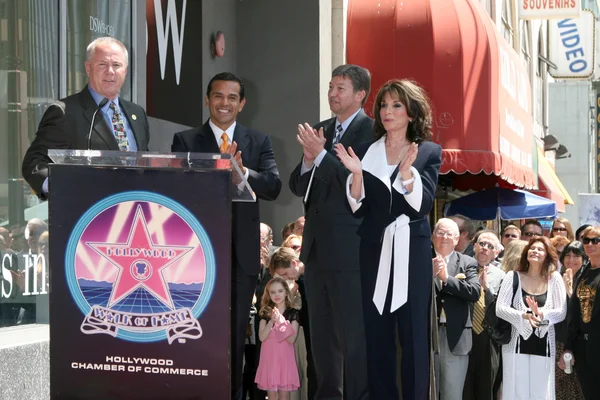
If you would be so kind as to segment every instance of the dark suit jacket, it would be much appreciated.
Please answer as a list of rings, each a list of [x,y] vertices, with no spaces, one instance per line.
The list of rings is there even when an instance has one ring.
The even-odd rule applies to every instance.
[[[242,154],[243,165],[249,170],[248,182],[258,198],[265,200],[276,200],[282,187],[270,139],[267,135],[237,123],[233,138]],[[247,275],[256,275],[260,270],[260,229],[259,206],[258,202],[234,202],[232,206],[233,222],[232,231],[235,265],[241,268]],[[174,134],[171,152],[182,152],[219,153],[219,147],[208,121],[203,126]]]
[[[38,195],[42,198],[42,185],[47,176],[47,165],[52,162],[47,154],[49,149],[88,149],[88,135],[92,118],[97,106],[87,86],[80,92],[55,102],[47,109],[41,120],[34,140],[26,153],[22,165],[22,174],[29,184]],[[149,140],[149,126],[146,114],[143,108],[133,103],[120,98],[119,105],[133,132],[139,151],[147,151]],[[114,134],[99,110],[94,120],[94,128],[91,135],[90,148],[96,150],[119,150]]]
[[[305,207],[306,213],[302,247],[300,259],[306,263],[314,244],[319,243],[321,249],[318,254],[318,265],[312,266],[332,270],[359,270],[358,255],[359,240],[356,233],[360,220],[353,217],[346,200],[345,189],[346,180],[349,173],[341,163],[331,148],[335,127],[336,117],[322,122],[315,126],[317,130],[323,127],[326,140],[325,148],[329,151],[316,169],[308,198]],[[341,142],[346,148],[356,146],[373,138],[373,120],[361,110],[350,124],[342,137]],[[292,192],[297,196],[304,197],[307,191],[310,179],[311,171],[301,175],[302,159],[290,176],[289,185]]]
[[[471,257],[454,251],[450,256],[448,264],[448,279],[441,289],[436,285],[436,299],[438,318],[443,306],[446,317],[446,326],[448,345],[454,355],[466,355],[470,352],[472,345],[472,337],[471,330],[472,326],[473,304],[479,299],[481,287],[479,281],[477,271],[477,261]],[[465,274],[465,279],[455,278],[459,274]]]
[[[432,142],[421,142],[419,146],[417,157],[413,163],[413,167],[417,169],[422,179],[423,191],[421,206],[419,210],[414,210],[407,201],[403,195],[394,189],[390,191],[381,179],[387,177],[378,177],[366,171],[363,171],[363,178],[366,196],[361,207],[356,211],[355,216],[365,216],[358,230],[359,236],[364,240],[380,243],[386,227],[402,214],[407,215],[410,219],[410,227],[411,237],[419,236],[431,239],[431,230],[428,219],[428,214],[432,209],[441,161],[441,146]],[[373,142],[361,145],[357,154],[362,159]],[[414,257],[421,258],[425,255],[410,255],[410,264]],[[383,163],[387,162],[383,153]]]

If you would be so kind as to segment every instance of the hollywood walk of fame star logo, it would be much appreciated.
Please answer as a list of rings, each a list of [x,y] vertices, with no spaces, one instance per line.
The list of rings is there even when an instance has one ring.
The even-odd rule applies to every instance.
[[[109,308],[134,292],[137,288],[143,288],[164,304],[171,309],[175,309],[164,275],[164,270],[194,248],[192,247],[157,245],[153,243],[149,233],[147,223],[142,208],[138,204],[130,230],[127,241],[123,243],[98,243],[86,242],[90,247],[116,267],[118,271],[108,303]]]

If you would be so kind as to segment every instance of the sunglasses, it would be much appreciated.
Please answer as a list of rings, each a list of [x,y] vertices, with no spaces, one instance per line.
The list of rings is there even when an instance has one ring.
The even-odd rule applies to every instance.
[[[514,234],[510,234],[506,233],[508,234],[504,234],[504,238],[514,238],[514,239],[518,238],[518,235]]]
[[[563,227],[564,228],[553,228],[552,230],[555,232],[566,232],[567,230],[567,229]]]
[[[494,250],[495,249],[495,245],[491,243],[483,241],[479,241],[481,242],[478,242],[478,245],[482,247],[486,247],[490,250]]]
[[[300,245],[291,245],[290,248],[296,251],[300,249],[301,249],[302,246]]]
[[[588,238],[590,237],[584,237],[582,240],[583,244],[588,244],[592,243],[594,245],[598,245],[600,242],[600,237]]]
[[[542,236],[534,232],[525,232],[524,231],[523,236],[529,237],[538,236]]]

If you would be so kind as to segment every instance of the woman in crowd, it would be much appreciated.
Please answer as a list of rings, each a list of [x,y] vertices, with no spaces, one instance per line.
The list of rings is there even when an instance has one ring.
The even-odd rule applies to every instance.
[[[555,399],[554,365],[555,353],[555,325],[564,320],[566,313],[566,293],[560,274],[555,271],[556,253],[548,238],[537,236],[531,239],[523,251],[517,271],[508,272],[501,286],[496,305],[496,312],[499,317],[511,323],[512,327],[511,341],[502,347],[503,367],[503,378],[502,399]],[[517,290],[513,300],[513,279],[518,279]]]
[[[558,262],[556,266],[556,270],[563,273],[562,263],[561,258],[562,253],[564,249],[571,241],[566,236],[558,235],[550,238],[550,243],[554,248],[557,254]]]
[[[594,303],[600,288],[600,227],[590,226],[583,231],[582,240],[586,254],[589,260],[576,275],[569,307],[568,330],[564,353],[570,354],[585,400],[597,399],[600,392],[600,341],[600,306]],[[565,370],[564,354],[560,360],[560,368]]]
[[[396,345],[397,333],[403,350],[401,372],[403,399],[427,399],[429,384],[429,367],[428,312],[432,283],[432,258],[424,256],[431,253],[431,232],[427,216],[432,208],[441,160],[441,147],[430,141],[432,121],[430,102],[424,90],[414,82],[407,80],[389,80],[379,91],[374,102],[375,140],[357,149],[357,153],[338,144],[334,149],[342,162],[351,173],[347,182],[348,201],[355,215],[364,217],[358,231],[360,238],[360,264],[363,293],[363,308],[367,347],[368,374],[370,397],[379,400],[398,399]]]
[[[509,242],[506,246],[504,251],[504,255],[501,262],[501,269],[506,273],[515,270],[518,265],[520,261],[523,250],[528,243],[527,241],[517,239]]]
[[[578,277],[582,267],[588,260],[581,242],[577,241],[573,241],[564,248],[559,258],[560,262],[563,267],[561,271],[568,299],[572,297],[574,280]],[[583,395],[578,381],[575,374],[567,374],[559,368],[555,370],[556,392],[556,400],[563,400],[582,399]],[[557,356],[556,360],[558,363],[563,353],[564,345],[567,335],[567,321],[564,321],[556,327],[556,350]]]
[[[583,245],[580,241],[573,241],[564,248],[560,257],[560,261],[563,267],[561,271],[566,289],[567,296],[571,299],[573,291],[573,284],[582,271],[582,267],[589,261]]]
[[[558,217],[553,223],[552,230],[550,235],[550,239],[556,236],[566,236],[569,242],[575,240],[575,236],[571,224],[568,219],[563,217]]]

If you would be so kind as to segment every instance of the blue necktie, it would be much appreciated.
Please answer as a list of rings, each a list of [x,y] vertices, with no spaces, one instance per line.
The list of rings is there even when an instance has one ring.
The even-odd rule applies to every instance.
[[[340,142],[342,136],[343,130],[343,128],[341,124],[339,124],[338,126],[337,124],[335,136],[333,139],[332,144],[332,148],[338,143]]]

